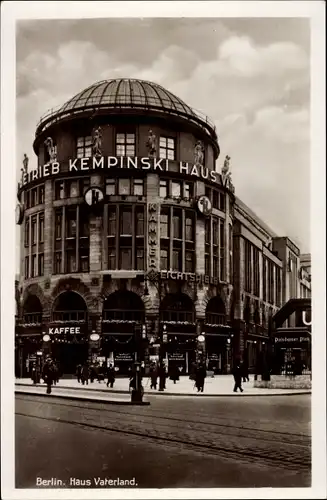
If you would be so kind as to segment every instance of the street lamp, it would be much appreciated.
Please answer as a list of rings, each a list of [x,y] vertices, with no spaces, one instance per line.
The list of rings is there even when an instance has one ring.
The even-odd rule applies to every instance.
[[[143,399],[143,392],[141,382],[141,352],[142,342],[146,337],[146,325],[142,325],[141,329],[138,324],[135,330],[136,345],[134,366],[135,370],[135,388],[132,389],[131,398],[131,402],[137,404],[141,404]]]

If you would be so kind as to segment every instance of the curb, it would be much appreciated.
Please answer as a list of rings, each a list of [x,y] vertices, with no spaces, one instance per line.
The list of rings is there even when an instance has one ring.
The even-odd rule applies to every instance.
[[[52,394],[41,393],[30,391],[20,390],[15,388],[15,393],[20,394],[24,394],[43,397],[47,398],[52,397],[57,397],[65,399],[72,399],[76,400],[83,401],[97,402],[106,404],[123,405],[128,406],[132,405],[145,406],[149,406],[150,402],[146,401],[138,402],[124,401],[112,400],[108,400],[93,398],[86,396],[85,397],[72,395],[62,394],[58,394],[50,393]],[[19,384],[22,385],[24,384]]]
[[[311,394],[311,390],[303,390],[303,392],[297,391],[289,392],[266,394],[244,393],[218,394],[211,394],[192,392],[194,393],[181,393],[161,392],[157,391],[155,392],[145,393],[146,396],[160,396],[158,397],[167,396],[190,397],[225,397],[254,397],[289,396],[304,395]],[[130,394],[130,391],[103,389],[100,388],[92,390],[95,392],[99,392],[115,394]],[[83,390],[87,390],[83,387],[70,387],[57,386],[55,387],[61,389],[76,390],[76,391]],[[17,383],[16,382],[15,386],[31,387],[31,384]],[[44,387],[44,384],[37,384],[33,387]],[[128,402],[122,404],[133,404]],[[271,389],[272,391],[275,389]]]

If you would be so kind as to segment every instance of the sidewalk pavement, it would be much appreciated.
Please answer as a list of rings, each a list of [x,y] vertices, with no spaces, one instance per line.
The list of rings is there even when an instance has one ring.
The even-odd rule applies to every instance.
[[[307,389],[280,389],[254,388],[254,377],[250,374],[250,381],[242,384],[244,392],[233,393],[234,383],[233,375],[217,375],[214,377],[207,377],[205,380],[204,392],[199,394],[194,386],[194,381],[190,380],[188,376],[182,376],[175,384],[168,377],[166,381],[166,389],[163,393],[150,388],[151,382],[148,377],[144,377],[142,382],[145,396],[193,396],[197,397],[216,396],[231,396],[235,397],[254,396],[267,396],[305,394],[309,394],[312,392]],[[88,394],[96,393],[97,394],[103,393],[110,394],[110,397],[124,394],[130,401],[129,384],[129,378],[116,378],[115,383],[113,388],[107,387],[104,381],[98,382],[97,380],[84,386],[80,383],[78,383],[76,378],[71,379],[60,379],[58,384],[53,387],[53,392],[59,392],[64,389],[69,390],[71,394],[82,391]],[[19,379],[15,380],[16,389],[26,387],[36,389],[41,386],[41,392],[45,390],[45,384],[42,383],[37,386],[33,385],[32,380],[27,378]]]

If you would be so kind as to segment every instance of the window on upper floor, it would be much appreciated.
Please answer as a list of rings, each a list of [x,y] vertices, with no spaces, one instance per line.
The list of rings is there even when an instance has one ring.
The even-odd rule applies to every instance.
[[[174,138],[164,137],[160,137],[159,148],[159,157],[165,159],[171,160],[175,160],[175,158],[176,142]]]
[[[77,158],[88,158],[92,156],[92,137],[90,136],[87,136],[83,137],[78,137],[77,140],[77,152],[76,154]]]
[[[135,134],[133,133],[117,133],[116,136],[116,156],[123,156],[134,157],[135,155]]]

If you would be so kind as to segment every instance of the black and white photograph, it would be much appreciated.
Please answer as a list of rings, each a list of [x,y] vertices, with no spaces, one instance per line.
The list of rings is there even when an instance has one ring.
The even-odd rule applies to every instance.
[[[324,58],[324,4],[317,2],[81,2],[4,2],[2,6],[1,149],[1,295],[2,479],[4,500],[27,498],[326,498],[325,187]]]

